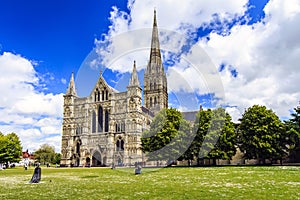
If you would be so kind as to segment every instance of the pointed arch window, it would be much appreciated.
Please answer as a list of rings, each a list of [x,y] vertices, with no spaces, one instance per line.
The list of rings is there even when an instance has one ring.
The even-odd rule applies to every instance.
[[[103,132],[103,108],[100,106],[99,105],[98,112],[98,132]]]
[[[121,132],[125,132],[125,122],[122,122],[121,127]]]
[[[120,140],[117,140],[116,145],[116,150],[119,151],[120,151]]]
[[[125,122],[117,122],[115,125],[115,132],[125,132]]]
[[[92,133],[95,133],[96,131],[96,115],[95,111],[93,111],[92,116]]]
[[[124,140],[121,140],[121,150],[124,151]]]
[[[80,144],[81,146],[80,141],[77,141],[76,148],[76,152],[80,158]]]
[[[157,98],[155,96],[154,101],[154,105],[158,104],[157,103]]]
[[[150,107],[152,107],[152,97],[150,97]]]
[[[124,140],[119,138],[116,142],[116,151],[124,151]]]
[[[82,127],[76,127],[76,135],[78,135],[82,134]]]
[[[102,101],[104,101],[104,90],[102,90]]]
[[[105,112],[105,132],[108,132],[109,128],[109,113],[107,109]]]
[[[101,92],[97,91],[98,97],[98,101],[100,101],[100,93]]]

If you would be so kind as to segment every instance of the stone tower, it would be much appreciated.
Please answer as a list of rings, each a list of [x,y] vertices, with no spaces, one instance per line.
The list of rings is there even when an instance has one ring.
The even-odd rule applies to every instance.
[[[77,99],[77,95],[75,87],[74,77],[74,73],[72,73],[69,84],[68,88],[65,95],[64,96],[64,106],[63,121],[62,128],[63,126],[62,143],[62,150],[63,148],[62,154],[64,159],[62,159],[62,163],[65,164],[67,158],[68,160],[72,155],[74,150],[72,148],[74,140],[73,139],[76,133],[76,125],[74,113],[75,111],[75,99]]]
[[[158,35],[158,31],[156,17],[156,12],[154,9],[154,19],[152,33],[151,45],[150,58],[146,69],[144,75],[144,97],[145,107],[147,108],[155,114],[157,114],[161,109],[169,107],[168,106],[167,80],[162,61],[160,47]]]

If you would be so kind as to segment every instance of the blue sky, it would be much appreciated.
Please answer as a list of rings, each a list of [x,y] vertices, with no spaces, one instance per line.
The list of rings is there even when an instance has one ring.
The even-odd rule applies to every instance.
[[[104,1],[90,0],[86,3],[82,1],[60,0],[49,1],[29,0],[31,1],[14,0],[1,2],[0,11],[1,20],[0,23],[0,36],[1,40],[0,45],[0,51],[3,52],[7,51],[19,54],[30,60],[34,60],[40,63],[36,69],[36,71],[42,74],[48,73],[54,76],[57,81],[47,82],[51,88],[51,92],[58,93],[65,92],[65,88],[60,83],[60,78],[67,78],[72,71],[76,72],[80,66],[81,63],[94,46],[94,39],[101,36],[102,33],[106,33],[110,23],[108,19],[112,6],[118,6],[126,9],[126,1],[120,1],[116,0],[108,1]]]
[[[137,65],[141,84],[148,57],[153,16],[153,9],[156,8],[161,43],[168,79],[170,97],[169,104],[181,110],[197,110],[200,104],[205,107],[224,106],[236,122],[244,109],[255,104],[265,105],[273,110],[283,119],[288,117],[292,109],[299,103],[300,91],[297,87],[300,73],[298,64],[300,43],[299,39],[299,21],[300,6],[298,0],[292,0],[286,3],[278,0],[241,0],[185,1],[131,0],[127,1],[113,0],[108,1],[100,0],[78,1],[40,0],[13,0],[0,2],[0,73],[2,74],[0,90],[4,96],[0,101],[0,131],[5,133],[16,132],[20,137],[24,148],[32,151],[42,144],[47,143],[55,146],[56,151],[60,151],[61,120],[62,114],[62,96],[65,92],[71,73],[75,72],[78,92],[81,96],[88,95],[99,75],[100,68],[104,69],[104,76],[109,84],[119,90],[124,90],[132,69],[133,60],[137,61]]]

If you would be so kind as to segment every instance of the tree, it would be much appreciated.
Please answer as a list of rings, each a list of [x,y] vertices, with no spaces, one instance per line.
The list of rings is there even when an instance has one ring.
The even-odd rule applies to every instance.
[[[201,110],[197,113],[196,118],[194,129],[196,135],[192,144],[188,151],[190,155],[197,158],[198,165],[200,164],[200,160],[204,158],[213,159],[213,164],[215,165],[217,159],[225,159],[230,160],[233,155],[235,155],[236,149],[236,136],[233,123],[229,114],[225,112],[224,108],[220,108],[213,110],[210,109],[206,110]]]
[[[192,160],[197,157],[197,161],[198,165],[200,164],[200,160],[204,157],[203,156],[208,154],[206,147],[201,149],[205,136],[207,133],[210,126],[210,121],[212,116],[212,112],[211,109],[207,109],[209,110],[201,110],[196,114],[196,118],[195,123],[193,128],[193,132],[196,134],[194,139],[190,147],[186,153],[189,155],[191,160]],[[198,154],[200,154],[200,150],[202,150],[201,155]]]
[[[287,138],[288,140],[289,156],[292,162],[299,162],[300,160],[300,106],[296,106],[298,107],[294,108],[294,113],[291,114],[292,118],[289,120],[285,121]]]
[[[226,114],[225,109],[221,108],[217,108],[219,109],[213,110],[213,118],[211,124],[215,126],[214,131],[214,135],[219,136],[217,142],[213,148],[209,153],[207,157],[213,159],[213,163],[215,164],[217,159],[231,160],[232,156],[234,156],[236,152],[236,135],[235,131],[234,124],[232,121],[231,117],[227,112]]]
[[[37,161],[44,164],[49,163],[54,163],[55,161],[55,149],[54,147],[47,144],[42,144],[44,145],[41,145],[39,149],[34,152],[34,156]]]
[[[244,157],[247,159],[258,159],[260,163],[265,164],[266,159],[276,159],[281,158],[287,153],[283,150],[286,145],[285,138],[285,130],[283,124],[278,117],[272,110],[268,110],[265,106],[254,105],[246,110],[240,120],[239,132],[240,146],[241,151],[245,153]]]
[[[190,126],[188,122],[184,120],[180,112],[173,108],[161,110],[154,118],[150,126],[150,131],[144,131],[141,141],[142,143],[142,151],[147,154],[148,160],[165,160],[170,161],[175,160],[181,156],[185,152],[188,147],[187,135],[190,131]]]
[[[61,154],[59,153],[55,153],[55,157],[53,163],[58,164],[60,163],[61,158]]]
[[[7,166],[9,164],[7,163],[17,162],[21,160],[20,156],[22,155],[22,148],[21,143],[18,136],[14,133],[9,133],[11,134],[3,135],[0,131],[0,163],[6,163]]]

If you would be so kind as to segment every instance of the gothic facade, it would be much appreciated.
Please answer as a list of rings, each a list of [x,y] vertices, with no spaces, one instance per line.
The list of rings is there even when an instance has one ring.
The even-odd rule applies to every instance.
[[[154,10],[154,18],[152,34],[150,56],[148,64],[144,74],[144,105],[142,105],[142,91],[136,69],[136,63],[134,62],[131,78],[125,92],[118,92],[108,85],[101,73],[99,78],[90,96],[84,97],[78,97],[76,93],[74,78],[74,74],[72,74],[66,94],[64,96],[64,109],[62,131],[61,166],[97,166],[128,165],[137,162],[145,161],[141,149],[141,138],[143,130],[148,129],[151,121],[155,114],[164,108],[168,107],[167,81],[162,62],[158,34],[156,15]]]

